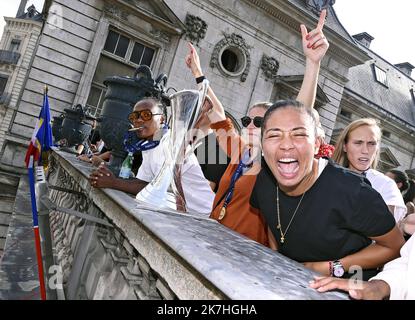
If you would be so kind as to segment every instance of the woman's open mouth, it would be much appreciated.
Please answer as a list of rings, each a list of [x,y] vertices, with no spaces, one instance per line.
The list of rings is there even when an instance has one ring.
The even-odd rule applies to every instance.
[[[277,167],[280,174],[280,175],[284,177],[284,178],[291,179],[295,177],[299,169],[299,164],[298,160],[291,158],[281,158],[277,163]]]

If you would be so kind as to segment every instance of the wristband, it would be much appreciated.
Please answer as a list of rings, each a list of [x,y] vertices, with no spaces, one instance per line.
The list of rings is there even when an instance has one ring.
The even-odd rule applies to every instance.
[[[203,82],[206,78],[206,77],[202,75],[203,76],[198,77],[195,79],[197,84],[199,84]]]

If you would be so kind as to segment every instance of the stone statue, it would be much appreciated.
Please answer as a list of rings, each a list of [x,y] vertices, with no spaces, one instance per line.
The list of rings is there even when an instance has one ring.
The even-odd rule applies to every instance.
[[[307,5],[311,7],[319,12],[323,9],[328,8],[326,7],[330,6],[334,5],[335,1],[336,0],[307,0]]]
[[[205,37],[207,29],[207,25],[205,21],[204,22],[201,18],[188,14],[187,13],[185,25],[186,23],[186,35],[187,39],[188,39],[195,44],[198,45],[200,40],[201,40]]]
[[[274,80],[277,76],[277,75],[279,68],[279,63],[275,58],[264,55],[263,56],[261,62],[261,68],[263,72],[266,79],[267,80]]]

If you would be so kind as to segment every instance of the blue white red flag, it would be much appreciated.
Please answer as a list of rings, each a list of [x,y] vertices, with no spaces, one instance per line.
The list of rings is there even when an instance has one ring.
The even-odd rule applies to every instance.
[[[31,139],[25,158],[26,167],[28,167],[29,163],[30,156],[33,156],[34,161],[39,161],[41,154],[46,151],[50,150],[53,144],[52,135],[51,120],[49,104],[48,100],[47,89],[46,89],[44,94],[43,105]]]

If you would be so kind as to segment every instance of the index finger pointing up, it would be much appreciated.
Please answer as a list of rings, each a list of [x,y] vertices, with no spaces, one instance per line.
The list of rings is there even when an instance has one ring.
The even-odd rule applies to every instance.
[[[192,54],[194,51],[194,47],[191,42],[188,42],[188,46]]]
[[[322,9],[319,20],[317,27],[318,29],[322,30],[324,26],[325,22],[325,20],[327,13],[326,9],[324,9],[323,11]]]

